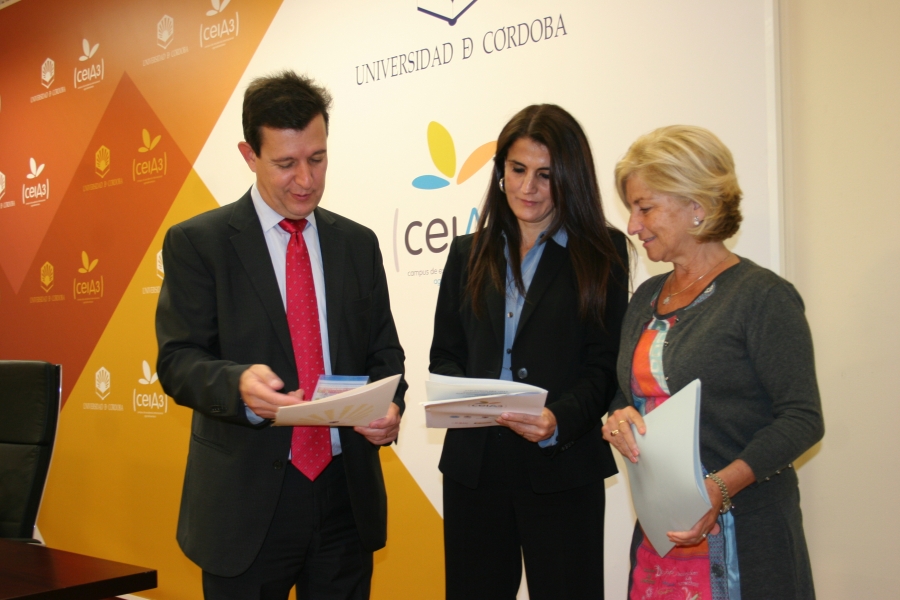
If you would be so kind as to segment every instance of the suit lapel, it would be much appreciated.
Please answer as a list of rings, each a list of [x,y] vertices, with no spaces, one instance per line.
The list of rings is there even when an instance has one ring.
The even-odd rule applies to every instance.
[[[337,363],[338,344],[341,320],[341,292],[343,288],[346,263],[346,240],[345,233],[337,224],[331,213],[322,209],[316,208],[315,214],[319,237],[319,242],[322,256],[325,284],[327,320],[328,327],[329,351],[332,369]]]
[[[567,249],[562,247],[552,239],[548,239],[545,243],[545,247],[536,271],[526,295],[526,299],[516,332],[516,337],[522,331],[543,296],[566,263]]]
[[[230,238],[233,246],[271,322],[284,351],[290,361],[294,362],[294,354],[284,306],[260,222],[249,193],[237,201],[229,224],[238,231]]]

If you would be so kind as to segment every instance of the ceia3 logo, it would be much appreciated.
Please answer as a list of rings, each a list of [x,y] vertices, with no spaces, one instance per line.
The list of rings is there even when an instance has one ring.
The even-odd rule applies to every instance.
[[[418,10],[426,14],[437,18],[446,21],[450,26],[454,26],[458,20],[477,0],[418,0]]]
[[[215,21],[211,23],[201,23],[199,32],[200,48],[217,48],[238,37],[240,24],[239,15],[237,11],[229,15],[223,13],[231,0],[211,0],[212,9],[206,12],[206,17],[215,17]]]
[[[55,78],[55,62],[51,58],[47,58],[42,65],[41,70],[41,82],[44,87],[49,89]]]
[[[163,151],[161,157],[157,151],[156,156],[150,156],[145,159],[133,159],[132,173],[134,182],[151,183],[165,175],[167,171],[167,153]],[[154,150],[161,140],[161,135],[158,135],[151,139],[151,135],[147,129],[142,129],[142,139],[143,145],[137,149],[139,153],[149,154]]]
[[[165,14],[157,24],[157,45],[166,50],[174,37],[174,19]]]
[[[111,385],[111,377],[110,373],[106,368],[101,366],[95,374],[95,392],[100,399],[104,400],[109,396]]]
[[[458,173],[456,169],[457,160],[454,140],[448,130],[441,124],[433,120],[427,126],[427,141],[431,160],[435,167],[444,177],[428,174],[416,177],[412,182],[413,187],[420,190],[431,191],[450,186],[450,180],[455,177],[457,186],[464,183],[485,166],[494,156],[496,149],[496,141],[484,143],[473,151],[464,162]],[[458,235],[458,221],[456,215],[446,218],[433,216],[409,221],[401,231],[399,220],[399,208],[395,211],[394,234],[394,247],[395,269],[399,272],[398,235],[402,231],[403,245],[407,253],[412,256],[421,255],[426,247],[433,254],[441,253],[447,249],[450,241]],[[477,223],[478,217],[478,209],[473,206],[469,212],[465,234],[471,232]]]
[[[50,187],[49,177],[42,182],[36,180],[43,172],[45,165],[43,164],[38,165],[33,156],[29,161],[30,172],[26,175],[26,179],[30,180],[34,180],[34,183],[23,183],[22,188],[22,203],[29,206],[37,206],[49,199]]]
[[[427,133],[428,146],[432,161],[437,169],[448,178],[452,178],[456,173],[456,153],[454,141],[448,130],[438,122],[433,121],[428,124]],[[482,145],[472,152],[463,164],[457,177],[457,185],[462,184],[479,170],[494,156],[496,149],[496,141],[491,141]],[[413,180],[412,185],[418,189],[431,190],[446,187],[451,183],[447,180],[433,175],[422,175]]]
[[[161,391],[148,391],[144,389],[139,390],[136,387],[133,391],[133,409],[136,413],[148,416],[161,415],[167,413],[168,401],[168,396]],[[156,384],[158,380],[158,374],[152,371],[148,361],[144,360],[142,363],[142,371],[143,377],[139,378],[138,383],[142,386],[147,386]]]
[[[78,270],[79,275],[76,276],[73,281],[73,295],[74,299],[86,303],[90,303],[103,297],[104,281],[102,275],[98,275],[93,273],[98,263],[98,259],[90,260],[87,253],[83,250],[82,255],[82,266]]]
[[[104,79],[105,65],[103,58],[98,61],[82,67],[74,67],[74,88],[79,89],[86,90],[91,88]],[[83,39],[82,47],[83,53],[79,58],[79,62],[86,62],[91,60],[96,53],[99,47],[99,43],[95,43],[92,47],[87,39]]]
[[[103,145],[95,152],[95,172],[100,178],[104,178],[109,172],[111,161],[111,154],[109,149]]]

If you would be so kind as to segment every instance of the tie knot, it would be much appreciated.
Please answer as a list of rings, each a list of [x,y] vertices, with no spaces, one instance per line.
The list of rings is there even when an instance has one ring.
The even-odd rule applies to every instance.
[[[279,222],[279,226],[284,230],[291,234],[298,233],[302,232],[307,222],[306,218],[295,220],[286,218]]]

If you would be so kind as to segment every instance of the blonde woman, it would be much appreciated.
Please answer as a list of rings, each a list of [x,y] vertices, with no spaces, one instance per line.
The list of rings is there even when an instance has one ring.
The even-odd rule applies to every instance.
[[[629,598],[761,600],[814,598],[813,580],[802,526],[797,477],[792,462],[821,438],[824,430],[813,359],[813,348],[801,298],[789,282],[729,250],[723,242],[739,231],[741,194],[731,153],[715,135],[700,127],[670,126],[652,132],[636,140],[616,168],[617,189],[630,214],[628,232],[642,243],[650,260],[672,263],[673,271],[649,279],[636,290],[624,319],[618,365],[619,389],[602,434],[627,460],[640,461],[640,443],[631,434],[632,423],[641,435],[647,431],[642,418],[695,378],[701,379],[700,451],[712,508],[691,530],[668,533],[677,547],[661,558],[636,523],[631,550]]]

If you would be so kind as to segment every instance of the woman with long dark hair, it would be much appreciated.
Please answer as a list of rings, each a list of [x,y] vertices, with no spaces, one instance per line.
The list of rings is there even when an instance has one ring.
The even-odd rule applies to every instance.
[[[517,113],[500,132],[490,184],[476,233],[454,239],[443,274],[436,311],[430,371],[442,375],[521,381],[548,390],[546,405],[539,417],[508,412],[497,419],[497,427],[448,430],[439,467],[444,475],[444,521],[447,599],[514,599],[520,583],[523,557],[531,600],[603,598],[603,528],[605,501],[604,478],[616,473],[615,463],[599,427],[617,387],[615,371],[620,326],[627,304],[627,243],[622,233],[610,227],[604,216],[590,147],[580,124],[567,112],[556,105],[533,105]]]

